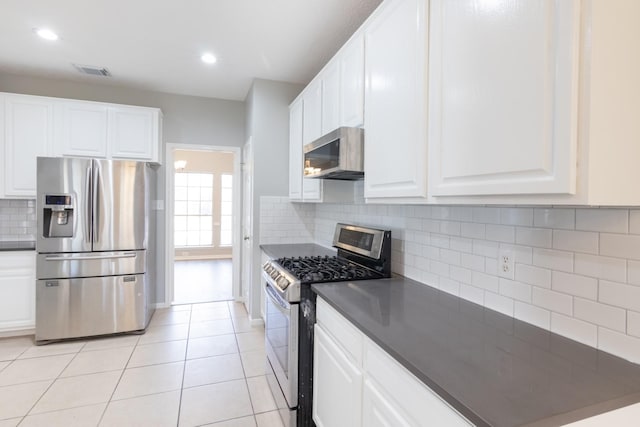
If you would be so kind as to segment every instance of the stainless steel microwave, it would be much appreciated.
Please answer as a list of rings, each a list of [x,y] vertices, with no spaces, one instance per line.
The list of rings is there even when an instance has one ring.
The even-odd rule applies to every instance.
[[[360,128],[348,127],[341,127],[304,146],[304,178],[316,178],[346,180],[356,180],[364,178],[364,130]]]

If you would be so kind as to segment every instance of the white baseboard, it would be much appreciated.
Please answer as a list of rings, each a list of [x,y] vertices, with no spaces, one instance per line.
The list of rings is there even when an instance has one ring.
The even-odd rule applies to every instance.
[[[249,319],[251,326],[259,326],[264,325],[264,320],[261,318],[253,318],[250,316],[249,315]]]
[[[35,335],[35,329],[33,328],[29,328],[27,329],[12,330],[6,331],[0,331],[0,338],[17,337],[22,336],[26,336]]]
[[[202,255],[177,256],[175,256],[174,260],[177,261],[202,260],[209,260],[228,259],[232,259],[232,255],[208,255],[204,254]]]
[[[167,308],[171,307],[171,304],[170,304],[163,302],[159,302],[161,303],[157,303],[153,304],[154,309],[158,309]]]

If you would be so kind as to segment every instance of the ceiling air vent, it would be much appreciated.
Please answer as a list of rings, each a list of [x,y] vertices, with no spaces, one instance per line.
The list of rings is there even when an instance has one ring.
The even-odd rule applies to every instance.
[[[103,67],[99,67],[84,65],[72,64],[76,69],[82,73],[95,76],[109,77],[111,74],[107,69]]]

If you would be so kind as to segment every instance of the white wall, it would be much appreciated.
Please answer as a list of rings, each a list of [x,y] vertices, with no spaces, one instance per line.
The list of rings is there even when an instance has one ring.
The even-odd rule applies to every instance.
[[[640,364],[640,209],[616,208],[587,208],[385,205],[365,205],[362,196],[362,184],[357,186],[361,202],[354,204],[314,204],[314,241],[325,246],[331,246],[335,223],[342,222],[386,228],[392,231],[392,271],[444,291]],[[300,238],[294,230],[306,228],[309,220],[307,212],[298,215],[286,198],[270,198],[267,203],[271,212],[289,212],[285,220],[291,232],[281,232],[279,223],[269,220],[273,215],[263,215],[262,234],[267,242],[274,238],[279,243],[299,242]],[[498,277],[498,252],[510,248],[515,256],[515,281]]]
[[[88,83],[0,73],[0,91],[45,96],[154,107],[160,108],[163,112],[163,143],[192,144],[241,147],[245,140],[245,102],[181,95]],[[165,240],[164,231],[165,218],[164,211],[158,212],[156,232],[157,242],[156,254],[164,253]],[[163,263],[159,261],[159,271],[157,277],[157,302],[164,302],[164,276]],[[158,169],[157,184],[158,198],[164,201],[165,187],[165,166]]]
[[[247,111],[247,125],[246,129],[247,139],[251,138],[254,158],[253,163],[253,210],[255,219],[253,225],[253,261],[251,290],[248,304],[250,316],[256,319],[260,318],[260,251],[259,247],[260,225],[257,214],[261,211],[260,200],[261,196],[288,196],[289,152],[289,118],[288,105],[302,91],[303,85],[255,79],[246,101]]]

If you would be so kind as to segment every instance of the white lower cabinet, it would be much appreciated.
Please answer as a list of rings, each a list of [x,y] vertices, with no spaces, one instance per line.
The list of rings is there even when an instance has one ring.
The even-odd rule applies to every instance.
[[[313,418],[318,427],[347,426],[361,426],[361,413],[357,408],[361,408],[362,390],[362,370],[356,365],[320,325],[315,325],[314,363]]]
[[[35,251],[9,251],[0,253],[0,333],[35,328],[35,279],[36,262]]]
[[[369,339],[352,324],[319,297],[317,307],[317,323],[315,327],[313,418],[318,427],[358,426],[375,427],[429,426],[467,427],[471,424],[392,357]]]

